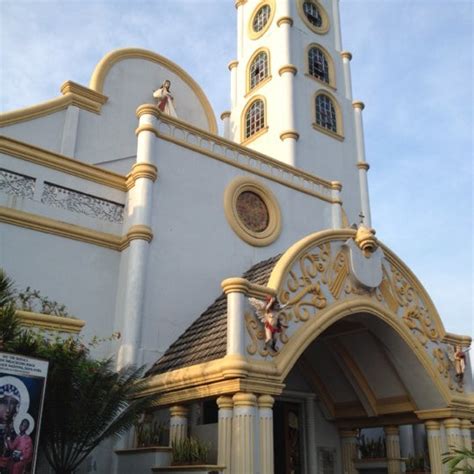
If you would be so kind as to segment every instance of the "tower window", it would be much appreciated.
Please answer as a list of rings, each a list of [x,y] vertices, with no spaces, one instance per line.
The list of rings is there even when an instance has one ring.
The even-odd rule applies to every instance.
[[[245,139],[249,138],[260,130],[264,128],[265,124],[265,113],[264,102],[260,99],[256,99],[250,106],[247,111],[245,115]]]
[[[317,94],[315,102],[315,108],[316,124],[323,128],[335,133],[339,132],[338,131],[337,127],[337,123],[336,110],[334,104],[331,98],[325,94]]]
[[[327,59],[325,55],[321,49],[316,47],[311,47],[308,52],[308,62],[309,74],[329,84],[330,83],[329,74],[329,67]]]
[[[252,25],[254,31],[256,32],[260,32],[265,26],[269,20],[271,11],[271,9],[269,5],[263,5],[257,12],[254,17]]]
[[[252,89],[259,84],[263,80],[268,77],[269,73],[268,60],[268,56],[266,52],[262,51],[255,57],[250,66],[250,89]]]
[[[303,10],[306,17],[311,24],[318,28],[322,27],[323,21],[319,8],[311,1],[305,1],[303,4]]]

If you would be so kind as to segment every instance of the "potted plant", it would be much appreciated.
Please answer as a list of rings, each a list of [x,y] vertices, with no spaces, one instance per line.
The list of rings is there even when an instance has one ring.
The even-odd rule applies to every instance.
[[[406,470],[406,474],[412,474],[425,473],[425,469],[424,467],[425,463],[424,456],[422,455],[416,456],[412,456],[410,454],[405,462]]]
[[[172,442],[172,465],[207,465],[210,448],[210,443],[204,443],[193,437],[187,437],[180,440]]]

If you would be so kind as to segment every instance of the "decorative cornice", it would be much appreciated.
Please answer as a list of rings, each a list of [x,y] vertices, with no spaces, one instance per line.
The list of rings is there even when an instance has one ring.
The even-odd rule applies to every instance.
[[[276,21],[278,27],[279,27],[283,24],[289,24],[291,28],[292,25],[293,27],[294,22],[292,18],[288,16],[284,16],[280,18]]]
[[[283,141],[288,138],[291,138],[297,141],[298,140],[300,136],[299,133],[294,130],[286,130],[280,134],[280,139]]]
[[[221,117],[220,115],[221,120],[225,120],[225,119],[230,117],[231,116],[231,112],[229,111],[224,111],[221,115]]]
[[[17,310],[15,314],[19,318],[21,325],[26,326],[61,332],[75,333],[79,333],[85,325],[85,321],[78,319],[67,317],[50,315],[21,310]]]
[[[59,154],[8,137],[0,136],[0,152],[43,166],[65,173],[123,191],[127,191],[126,182],[126,177],[122,175],[92,165],[86,164]]]
[[[75,225],[69,224],[59,221],[25,212],[0,206],[0,221],[8,224],[30,229],[37,231],[84,242],[118,251],[122,249],[123,239],[117,235],[101,232]]]
[[[358,100],[354,100],[352,103],[353,108],[356,109],[364,110],[365,106],[365,105],[362,101]]]
[[[342,189],[342,183],[338,181],[332,181],[331,184],[331,188],[340,192]]]
[[[289,72],[295,75],[297,74],[297,70],[296,66],[289,64],[282,66],[278,71],[278,72],[281,77],[283,73]]]
[[[435,420],[442,420],[452,418],[465,419],[470,420],[474,420],[474,415],[473,404],[471,400],[471,403],[464,403],[463,406],[455,407],[448,407],[429,410],[425,410],[415,411],[415,413],[419,419],[424,421]]]
[[[62,96],[57,97],[39,104],[16,110],[0,114],[0,126],[7,126],[16,123],[31,120],[57,112],[65,109],[71,105],[73,105],[93,113],[100,113],[102,106],[108,99],[108,97],[98,92],[70,81],[66,81],[61,87]]]
[[[234,68],[238,66],[239,62],[237,60],[233,60],[228,63],[228,68],[230,72],[233,68]]]
[[[155,182],[158,176],[158,171],[156,166],[150,163],[135,163],[132,167],[131,172],[127,175],[127,179],[126,183],[127,185],[127,189],[130,190],[134,186],[137,179],[142,178],[146,178],[151,180]]]
[[[352,54],[348,51],[342,51],[340,54],[342,58],[347,58],[350,62],[352,59]]]
[[[151,115],[157,118],[159,118],[161,114],[159,110],[154,104],[150,104],[146,103],[139,106],[136,110],[136,114],[137,118],[139,118],[144,115]]]
[[[468,336],[460,335],[452,333],[447,332],[444,336],[442,341],[453,345],[460,345],[464,347],[469,347],[470,346],[472,342],[472,338]]]
[[[358,169],[363,169],[367,171],[369,170],[370,166],[367,162],[357,162],[357,164],[356,165]]]

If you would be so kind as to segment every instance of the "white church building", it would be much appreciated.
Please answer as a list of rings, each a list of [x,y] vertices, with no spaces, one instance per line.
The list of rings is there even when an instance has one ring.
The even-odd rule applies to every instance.
[[[165,423],[166,446],[137,448],[132,435],[122,450],[103,447],[80,472],[120,473],[195,472],[198,468],[171,467],[169,442],[190,435],[211,443],[210,463],[199,471],[232,474],[341,474],[405,472],[407,456],[424,456],[433,474],[446,473],[441,454],[455,448],[471,447],[471,423],[474,418],[474,398],[469,366],[463,375],[457,355],[470,346],[472,338],[449,333],[421,282],[372,228],[362,116],[364,104],[352,96],[350,53],[342,49],[338,0],[236,0],[235,5],[238,25],[237,58],[230,63],[230,109],[221,115],[223,135],[219,135],[215,114],[202,88],[179,66],[155,52],[130,48],[111,51],[96,66],[87,86],[65,81],[58,97],[43,103],[2,114],[0,146],[0,265],[20,288],[33,287],[70,308],[76,319],[21,312],[25,324],[61,331],[80,331],[87,337],[120,334],[120,340],[104,342],[96,356],[115,354],[118,368],[130,363],[147,366],[148,393],[159,394],[155,417]],[[366,460],[360,457],[360,433],[375,428],[384,436],[385,456]],[[274,296],[278,304],[258,311]]]

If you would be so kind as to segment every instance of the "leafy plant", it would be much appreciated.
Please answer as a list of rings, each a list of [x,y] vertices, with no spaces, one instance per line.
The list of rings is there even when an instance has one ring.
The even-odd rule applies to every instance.
[[[182,465],[191,464],[206,464],[209,455],[210,447],[210,443],[204,443],[193,437],[188,437],[177,441],[172,441],[172,448],[173,464],[184,464]]]
[[[164,424],[156,420],[153,420],[152,416],[143,414],[140,418],[135,424],[136,444],[137,447],[143,447],[158,446],[162,441],[163,434],[165,430]]]
[[[72,474],[93,449],[105,439],[123,434],[135,423],[141,413],[151,408],[156,400],[154,395],[138,398],[145,383],[141,381],[142,369],[127,367],[117,372],[112,369],[112,359],[96,360],[90,356],[90,348],[101,341],[96,338],[86,345],[80,337],[73,336],[61,337],[22,328],[16,314],[11,292],[12,285],[4,272],[0,272],[0,336],[2,350],[47,359],[50,363],[48,375],[41,428],[40,447],[49,463],[57,474]]]
[[[424,470],[425,460],[423,455],[416,456],[412,456],[410,454],[405,462],[406,469],[407,471],[414,470]]]
[[[358,446],[361,457],[363,459],[383,458],[386,457],[386,451],[385,440],[380,436],[377,440],[373,439],[366,440],[365,435],[361,435],[358,439]]]
[[[454,473],[461,472],[467,474],[474,474],[474,450],[470,450],[466,448],[462,449],[453,449],[453,453],[445,453],[443,456],[443,463],[446,464],[449,470],[449,473]]]
[[[68,312],[65,305],[52,300],[42,295],[39,290],[34,290],[28,286],[23,292],[19,292],[15,300],[17,309],[21,310],[41,313],[50,315],[67,317],[71,317]]]

